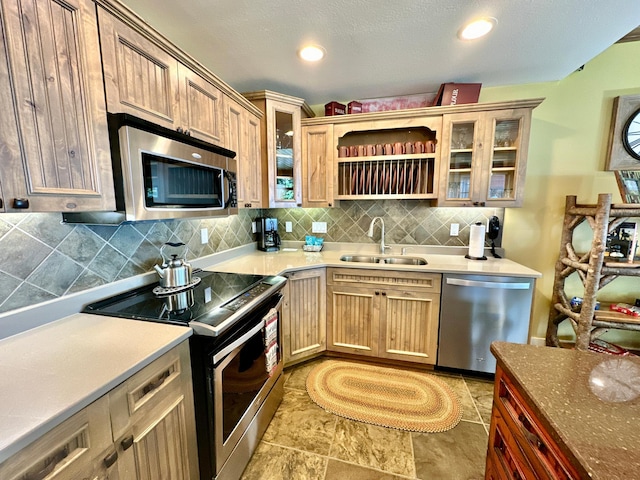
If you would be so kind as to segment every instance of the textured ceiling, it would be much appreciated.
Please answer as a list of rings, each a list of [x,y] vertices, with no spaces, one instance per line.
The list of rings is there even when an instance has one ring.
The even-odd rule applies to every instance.
[[[444,81],[481,82],[484,87],[560,80],[600,53],[640,24],[640,0],[395,0],[269,0],[122,0],[134,11],[240,92],[267,89],[304,98],[311,105],[336,100],[359,99],[432,92]],[[479,16],[495,17],[499,24],[489,36],[474,42],[462,42],[455,35],[462,24]],[[327,57],[317,65],[304,65],[296,56],[297,49],[306,42],[318,43],[327,49]]]

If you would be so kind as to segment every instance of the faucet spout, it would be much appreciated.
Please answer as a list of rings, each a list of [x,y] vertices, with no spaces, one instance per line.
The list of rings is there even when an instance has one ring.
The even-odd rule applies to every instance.
[[[373,230],[376,220],[379,220],[381,225],[381,229],[380,250],[381,254],[385,254],[385,249],[389,249],[391,247],[385,245],[385,231],[384,222],[381,217],[374,217],[371,222],[369,228],[367,235],[372,238],[373,236]]]

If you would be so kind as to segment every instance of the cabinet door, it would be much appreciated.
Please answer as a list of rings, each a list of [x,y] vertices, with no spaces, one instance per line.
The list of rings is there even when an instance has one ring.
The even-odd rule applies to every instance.
[[[378,352],[380,298],[379,291],[377,296],[374,289],[344,286],[327,286],[328,345],[328,350],[347,353],[354,353],[362,355],[377,356]]]
[[[383,300],[380,315],[380,331],[381,335],[379,357],[429,364],[436,364],[438,337],[439,303],[439,294],[431,294],[419,291],[395,289],[384,289],[381,293]]]
[[[480,113],[462,113],[443,116],[443,132],[442,136],[440,192],[438,199],[438,206],[464,206],[479,205],[483,200],[478,192],[482,176],[483,162],[483,142],[484,130]]]
[[[269,188],[269,208],[283,208],[301,206],[302,202],[301,183],[302,176],[301,169],[301,141],[300,137],[301,121],[300,107],[273,100],[267,100],[266,118],[267,122],[267,155],[268,163],[267,167]]]
[[[179,78],[180,118],[180,128],[186,133],[207,142],[218,145],[222,144],[223,117],[222,94],[219,89],[180,63],[178,67]]]
[[[523,199],[523,189],[525,177],[531,114],[531,109],[515,109],[482,113],[485,132],[483,168],[478,192],[488,207],[506,207],[521,206]]]
[[[236,152],[238,188],[238,208],[262,208],[262,187],[260,133],[260,119],[226,96],[224,102],[224,147]]]
[[[178,62],[167,52],[101,8],[98,8],[98,14],[104,73],[104,87],[106,94],[107,110],[112,113],[128,113],[168,128],[177,128],[178,104],[179,93],[178,84]]]
[[[0,131],[0,140],[3,150],[0,172],[5,208],[7,212],[109,210],[115,208],[112,173],[105,108],[95,5],[91,0],[8,0],[1,3],[1,31],[3,42],[0,46],[0,108],[3,112]]]
[[[285,299],[283,309],[283,355],[285,367],[293,362],[303,360],[326,350],[326,269],[320,269],[306,270],[287,274],[288,281],[285,287]]]
[[[188,480],[196,477],[192,471],[193,465],[189,464],[189,459],[185,453],[189,451],[188,446],[185,399],[182,395],[177,401],[164,411],[154,415],[151,422],[140,422],[133,427],[131,435],[120,440],[119,449],[118,470],[122,479],[153,480],[164,478],[175,480]]]
[[[302,192],[303,196],[302,207],[307,208],[320,208],[333,206],[334,201],[333,191],[334,173],[333,168],[334,164],[333,151],[333,125],[322,125],[320,126],[302,128]]]

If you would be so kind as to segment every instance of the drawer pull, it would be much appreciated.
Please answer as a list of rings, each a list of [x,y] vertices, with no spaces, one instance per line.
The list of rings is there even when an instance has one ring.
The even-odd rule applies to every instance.
[[[29,473],[24,476],[24,480],[42,480],[50,474],[58,464],[68,456],[69,452],[68,446],[66,444],[63,448],[56,452],[49,458],[45,462],[44,468],[36,472]]]
[[[156,380],[151,382],[143,387],[143,396],[155,390],[161,386],[170,375],[172,373],[168,370],[164,371]]]
[[[524,414],[520,413],[518,416],[518,419],[521,424],[523,434],[529,443],[530,443],[538,449],[540,449],[543,445],[543,443],[536,434],[530,431],[526,426],[531,424]]]
[[[118,457],[117,451],[114,450],[113,452],[109,454],[104,458],[103,462],[106,468],[109,468],[117,461]]]
[[[122,440],[121,443],[122,449],[126,451],[128,449],[132,446],[134,442],[134,438],[133,435],[130,435]]]

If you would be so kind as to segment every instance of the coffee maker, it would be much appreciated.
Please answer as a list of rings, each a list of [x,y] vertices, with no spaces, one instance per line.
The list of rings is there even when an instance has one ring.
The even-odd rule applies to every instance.
[[[259,217],[255,219],[256,225],[257,245],[259,250],[269,252],[279,250],[280,244],[280,238],[277,229],[277,218]]]

